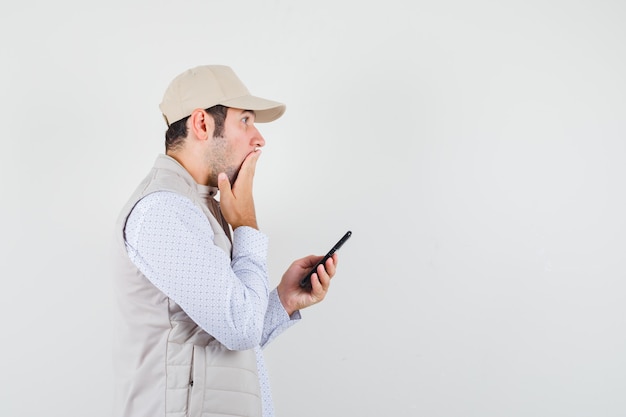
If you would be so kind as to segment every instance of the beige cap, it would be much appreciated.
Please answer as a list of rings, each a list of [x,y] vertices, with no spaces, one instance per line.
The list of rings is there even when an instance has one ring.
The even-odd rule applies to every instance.
[[[206,65],[190,69],[177,76],[169,85],[159,106],[168,126],[173,123],[190,115],[197,108],[206,109],[219,104],[229,107],[255,111],[255,122],[270,122],[279,118],[285,112],[286,106],[281,103],[253,96],[249,92],[230,67],[221,65]]]

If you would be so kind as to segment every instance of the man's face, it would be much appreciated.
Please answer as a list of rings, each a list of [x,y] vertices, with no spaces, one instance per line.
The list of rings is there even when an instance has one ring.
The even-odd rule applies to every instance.
[[[213,137],[207,155],[210,171],[209,185],[213,186],[217,186],[217,177],[220,172],[226,173],[232,185],[235,181],[242,164],[248,154],[252,152],[256,149],[265,145],[265,140],[255,126],[255,115],[253,111],[232,108],[228,108],[224,126],[223,135],[220,137]]]

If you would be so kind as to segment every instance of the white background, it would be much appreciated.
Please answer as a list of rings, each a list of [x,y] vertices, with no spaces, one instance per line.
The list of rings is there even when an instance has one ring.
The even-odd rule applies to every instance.
[[[163,149],[164,124],[157,106],[169,81],[184,69],[201,64],[230,64],[254,94],[287,103],[285,117],[260,127],[268,143],[257,166],[255,189],[260,226],[270,237],[270,269],[274,285],[293,259],[312,253],[322,254],[349,228],[354,235],[340,252],[340,269],[326,302],[303,311],[304,320],[266,349],[278,416],[425,416],[432,417],[545,416],[626,416],[626,274],[625,270],[626,86],[626,4],[620,0],[428,1],[178,1],[59,1],[3,2],[0,8],[1,266],[0,416],[110,416],[112,392],[111,343],[113,301],[108,262],[109,244],[117,211]]]

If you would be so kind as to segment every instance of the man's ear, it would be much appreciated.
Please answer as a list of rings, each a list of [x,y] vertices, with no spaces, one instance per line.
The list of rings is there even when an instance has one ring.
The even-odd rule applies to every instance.
[[[214,121],[212,117],[202,109],[195,109],[192,113],[189,118],[189,124],[188,128],[195,138],[199,140],[207,140],[208,138],[212,137],[214,129]]]

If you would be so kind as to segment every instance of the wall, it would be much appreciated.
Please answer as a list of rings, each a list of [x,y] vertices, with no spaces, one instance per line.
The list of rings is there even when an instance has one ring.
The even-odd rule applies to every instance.
[[[117,211],[161,150],[164,126],[158,107],[164,88],[177,73],[199,64],[220,63],[232,66],[254,94],[285,102],[289,110],[278,122],[260,126],[267,142],[254,179],[260,227],[271,237],[270,268],[274,285],[292,260],[310,253],[322,253],[349,228],[354,235],[340,252],[340,269],[326,301],[303,312],[304,320],[266,349],[278,415],[479,417],[498,416],[622,416],[626,414],[625,252],[626,102],[626,5],[617,1],[408,1],[222,2],[202,1],[84,2],[64,0],[0,5],[0,114],[2,130],[2,304],[3,329],[0,416],[109,416],[112,381],[110,350],[112,296],[106,251]]]

